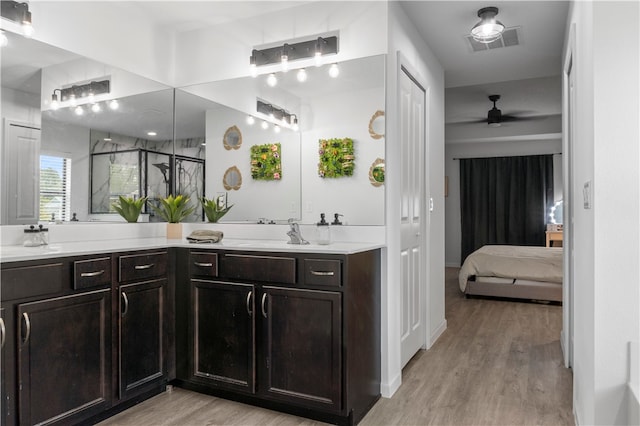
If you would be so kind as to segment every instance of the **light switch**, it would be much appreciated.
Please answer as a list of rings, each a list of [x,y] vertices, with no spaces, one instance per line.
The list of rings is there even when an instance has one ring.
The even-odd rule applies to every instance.
[[[430,198],[429,201],[429,211],[433,211],[434,209],[434,203],[433,198]]]

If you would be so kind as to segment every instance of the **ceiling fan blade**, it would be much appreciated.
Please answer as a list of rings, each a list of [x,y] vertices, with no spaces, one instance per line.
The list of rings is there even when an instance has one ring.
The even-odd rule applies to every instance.
[[[502,122],[526,121],[537,121],[544,120],[550,117],[552,115],[546,115],[524,116],[520,116],[508,115],[508,114],[502,116]]]

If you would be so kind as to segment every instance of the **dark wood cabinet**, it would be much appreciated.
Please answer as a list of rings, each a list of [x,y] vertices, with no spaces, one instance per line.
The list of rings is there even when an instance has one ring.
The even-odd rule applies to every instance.
[[[333,411],[339,411],[342,404],[342,355],[342,335],[341,330],[342,322],[341,293],[335,292],[295,289],[271,286],[264,286],[261,298],[261,312],[263,355],[259,377],[261,385],[260,393],[272,399]]]
[[[18,328],[18,374],[19,380],[18,395],[20,424],[63,423],[77,423],[108,408],[111,401],[111,300],[109,288],[80,294],[47,299],[34,302],[22,303],[17,306]]]
[[[168,339],[167,326],[169,305],[166,300],[168,283],[167,275],[169,259],[168,252],[164,250],[114,254],[114,265],[117,269],[117,304],[117,349],[114,353],[117,357],[116,377],[119,400],[127,400],[154,389],[162,388],[167,379]]]
[[[166,278],[152,281],[119,286],[120,325],[119,334],[119,397],[124,400],[147,389],[151,385],[156,385],[164,379],[166,343],[164,335],[165,307],[165,296]]]
[[[351,255],[233,252],[217,251],[215,258],[215,276],[207,276],[196,263],[201,261],[202,253],[197,256],[184,249],[177,257],[179,269],[189,271],[190,277],[177,278],[176,289],[177,335],[185,334],[186,338],[178,338],[177,358],[184,360],[178,369],[177,384],[191,389],[329,422],[347,424],[358,423],[379,397],[380,375],[379,253],[375,251]]]
[[[191,296],[190,325],[193,331],[189,337],[189,379],[195,382],[224,389],[251,393],[255,393],[255,361],[254,286],[248,284],[228,283],[191,279]]]
[[[8,335],[7,334],[7,325],[5,319],[5,309],[0,307],[0,414],[0,425],[5,426],[7,422],[6,420],[8,406],[8,397],[5,378],[6,377],[5,372],[6,355],[5,346],[7,342]]]

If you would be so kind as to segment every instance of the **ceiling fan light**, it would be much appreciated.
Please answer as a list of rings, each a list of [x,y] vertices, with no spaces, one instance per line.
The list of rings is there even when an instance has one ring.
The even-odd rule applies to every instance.
[[[479,10],[478,15],[481,19],[471,30],[471,34],[474,40],[483,43],[490,43],[500,38],[505,28],[505,26],[495,18],[498,13],[498,8],[494,7],[487,7]]]

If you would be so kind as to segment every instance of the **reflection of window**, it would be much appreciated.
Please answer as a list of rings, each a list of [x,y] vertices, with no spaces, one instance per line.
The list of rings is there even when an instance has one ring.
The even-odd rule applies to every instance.
[[[117,202],[119,196],[135,198],[140,198],[139,187],[139,174],[137,165],[123,164],[117,164],[111,163],[109,167],[109,210],[114,213],[113,203]]]
[[[69,218],[70,202],[70,182],[71,160],[67,158],[52,156],[40,155],[40,207],[39,220],[51,220],[53,214],[56,220],[66,220]]]

